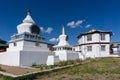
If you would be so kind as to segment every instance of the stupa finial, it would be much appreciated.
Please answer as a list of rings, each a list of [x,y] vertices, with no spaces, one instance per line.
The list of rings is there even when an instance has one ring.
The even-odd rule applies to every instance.
[[[64,24],[63,26],[62,24],[62,34],[65,34]]]
[[[29,15],[31,15],[31,10],[29,8],[27,11],[28,16]]]

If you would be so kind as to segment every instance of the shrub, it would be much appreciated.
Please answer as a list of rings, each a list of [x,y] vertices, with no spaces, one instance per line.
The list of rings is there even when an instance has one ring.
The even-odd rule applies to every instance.
[[[83,61],[79,59],[76,59],[75,62],[77,63],[81,63]]]
[[[67,62],[65,61],[60,61],[59,64],[60,68],[62,66],[66,66],[67,64]]]
[[[32,67],[37,67],[37,65],[38,64],[34,63],[33,62]]]

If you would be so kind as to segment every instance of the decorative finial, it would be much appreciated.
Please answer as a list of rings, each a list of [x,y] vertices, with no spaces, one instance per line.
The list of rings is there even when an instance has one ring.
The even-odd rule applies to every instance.
[[[94,27],[88,32],[93,32],[97,31],[95,27]]]
[[[62,34],[65,34],[64,25],[62,25]]]
[[[27,11],[28,16],[29,15],[31,15],[31,12],[29,8]]]

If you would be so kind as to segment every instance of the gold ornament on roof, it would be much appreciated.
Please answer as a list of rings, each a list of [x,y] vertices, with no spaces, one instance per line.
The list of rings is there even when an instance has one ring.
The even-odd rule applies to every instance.
[[[98,30],[95,29],[93,29],[88,32],[94,32]]]

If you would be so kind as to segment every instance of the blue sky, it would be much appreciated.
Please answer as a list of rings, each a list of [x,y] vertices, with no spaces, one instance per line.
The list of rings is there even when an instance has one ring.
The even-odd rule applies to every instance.
[[[4,40],[9,41],[11,36],[16,33],[17,33],[17,25],[23,22],[21,21],[26,17],[26,13],[27,9],[31,9],[32,15],[33,20],[43,29],[44,29],[41,34],[42,35],[46,37],[46,41],[50,43],[49,39],[55,40],[59,35],[61,31],[61,27],[63,23],[64,24],[67,36],[68,34],[69,36],[69,43],[72,44],[77,44],[77,40],[76,36],[77,36],[82,32],[87,32],[93,28],[95,28],[99,30],[107,31],[112,30],[112,31],[114,34],[112,37],[112,41],[120,41],[120,35],[119,37],[120,31],[120,0],[0,0],[0,37]],[[56,42],[51,42],[54,43]]]

